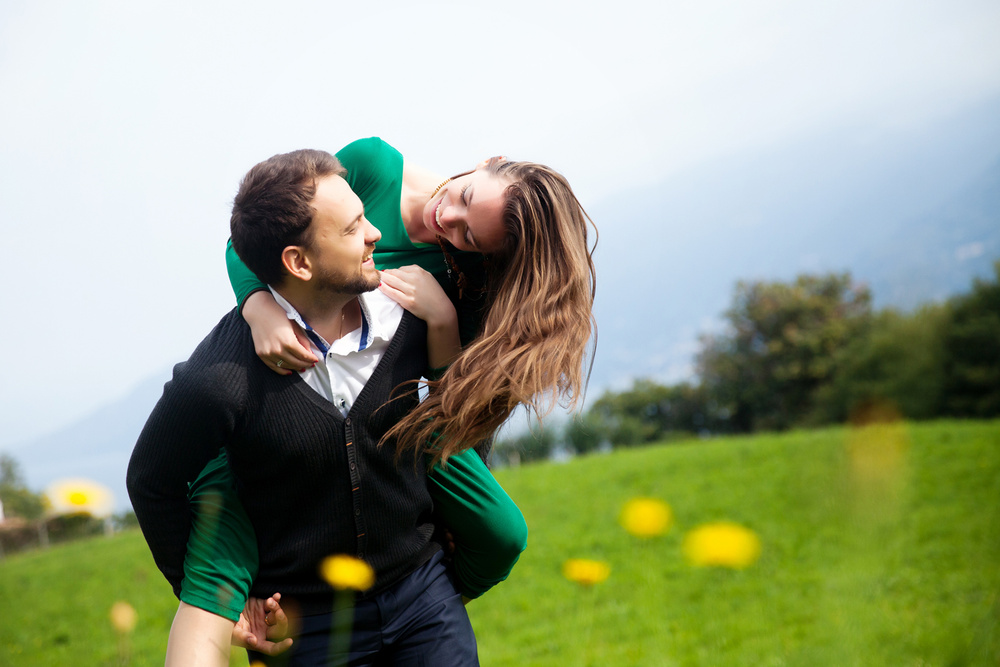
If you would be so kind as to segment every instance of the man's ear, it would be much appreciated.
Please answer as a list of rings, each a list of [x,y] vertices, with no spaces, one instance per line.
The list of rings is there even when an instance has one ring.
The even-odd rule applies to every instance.
[[[489,158],[485,159],[479,163],[476,167],[476,169],[482,169],[488,167],[491,163],[498,162],[503,162],[507,160],[506,156],[496,156]]]
[[[282,262],[286,270],[291,277],[304,281],[311,280],[313,274],[310,260],[302,246],[288,246],[282,251],[281,258]]]

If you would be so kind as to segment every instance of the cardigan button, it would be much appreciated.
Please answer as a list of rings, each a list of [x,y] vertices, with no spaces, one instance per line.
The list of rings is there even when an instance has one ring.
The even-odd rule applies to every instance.
[[[349,417],[345,419],[345,425],[350,426],[351,424],[351,418]]]

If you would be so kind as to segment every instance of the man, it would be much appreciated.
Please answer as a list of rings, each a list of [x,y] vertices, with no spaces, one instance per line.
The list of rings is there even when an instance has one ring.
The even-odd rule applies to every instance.
[[[262,599],[280,590],[283,604],[302,614],[301,631],[291,651],[291,665],[327,665],[334,598],[318,569],[326,556],[345,553],[366,561],[376,572],[375,586],[355,601],[351,663],[461,665],[478,664],[472,627],[434,541],[424,463],[412,454],[399,457],[392,440],[379,447],[381,436],[415,404],[417,396],[393,391],[403,383],[420,378],[427,369],[426,325],[380,292],[372,252],[380,234],[365,218],[362,204],[347,185],[337,158],[319,151],[298,151],[272,158],[254,167],[244,179],[233,205],[232,245],[251,270],[267,282],[279,305],[306,330],[320,362],[300,375],[284,376],[273,373],[256,357],[249,328],[236,309],[225,316],[185,363],[178,365],[137,444],[129,467],[128,486],[136,514],[158,566],[179,592],[191,528],[187,486],[224,448],[242,501],[256,534],[260,566],[250,594]]]

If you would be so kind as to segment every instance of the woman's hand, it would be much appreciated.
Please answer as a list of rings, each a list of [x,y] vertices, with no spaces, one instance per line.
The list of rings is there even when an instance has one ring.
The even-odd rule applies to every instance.
[[[280,593],[276,593],[270,597],[263,600],[250,596],[233,630],[231,641],[232,645],[248,649],[272,656],[286,651],[294,641],[286,635],[290,634],[288,619],[280,604]]]
[[[290,320],[284,310],[268,291],[258,291],[249,296],[243,305],[243,317],[250,326],[256,353],[269,368],[282,375],[300,372],[314,365],[318,360],[310,350],[308,340],[305,334],[297,324]]]
[[[380,290],[414,315],[428,323],[428,327],[437,327],[457,322],[455,307],[433,275],[419,266],[410,265],[395,269],[386,269],[381,271],[381,281]]]
[[[456,310],[454,306],[434,277],[421,267],[412,265],[394,269],[382,270],[380,290],[415,316],[425,321],[428,328],[428,367],[434,369],[446,367],[460,354],[461,348]]]

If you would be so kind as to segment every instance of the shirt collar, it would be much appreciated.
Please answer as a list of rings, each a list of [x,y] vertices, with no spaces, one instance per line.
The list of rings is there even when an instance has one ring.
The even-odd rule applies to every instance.
[[[392,318],[387,312],[399,307],[397,303],[392,301],[377,289],[358,295],[361,312],[361,325],[356,350],[362,351],[369,347],[376,338],[387,341],[391,339],[395,331],[395,326],[390,327],[387,321]],[[268,288],[278,304],[284,309],[289,319],[297,323],[305,332],[317,349],[325,356],[332,345],[324,339],[307,323],[297,309],[269,284]]]

